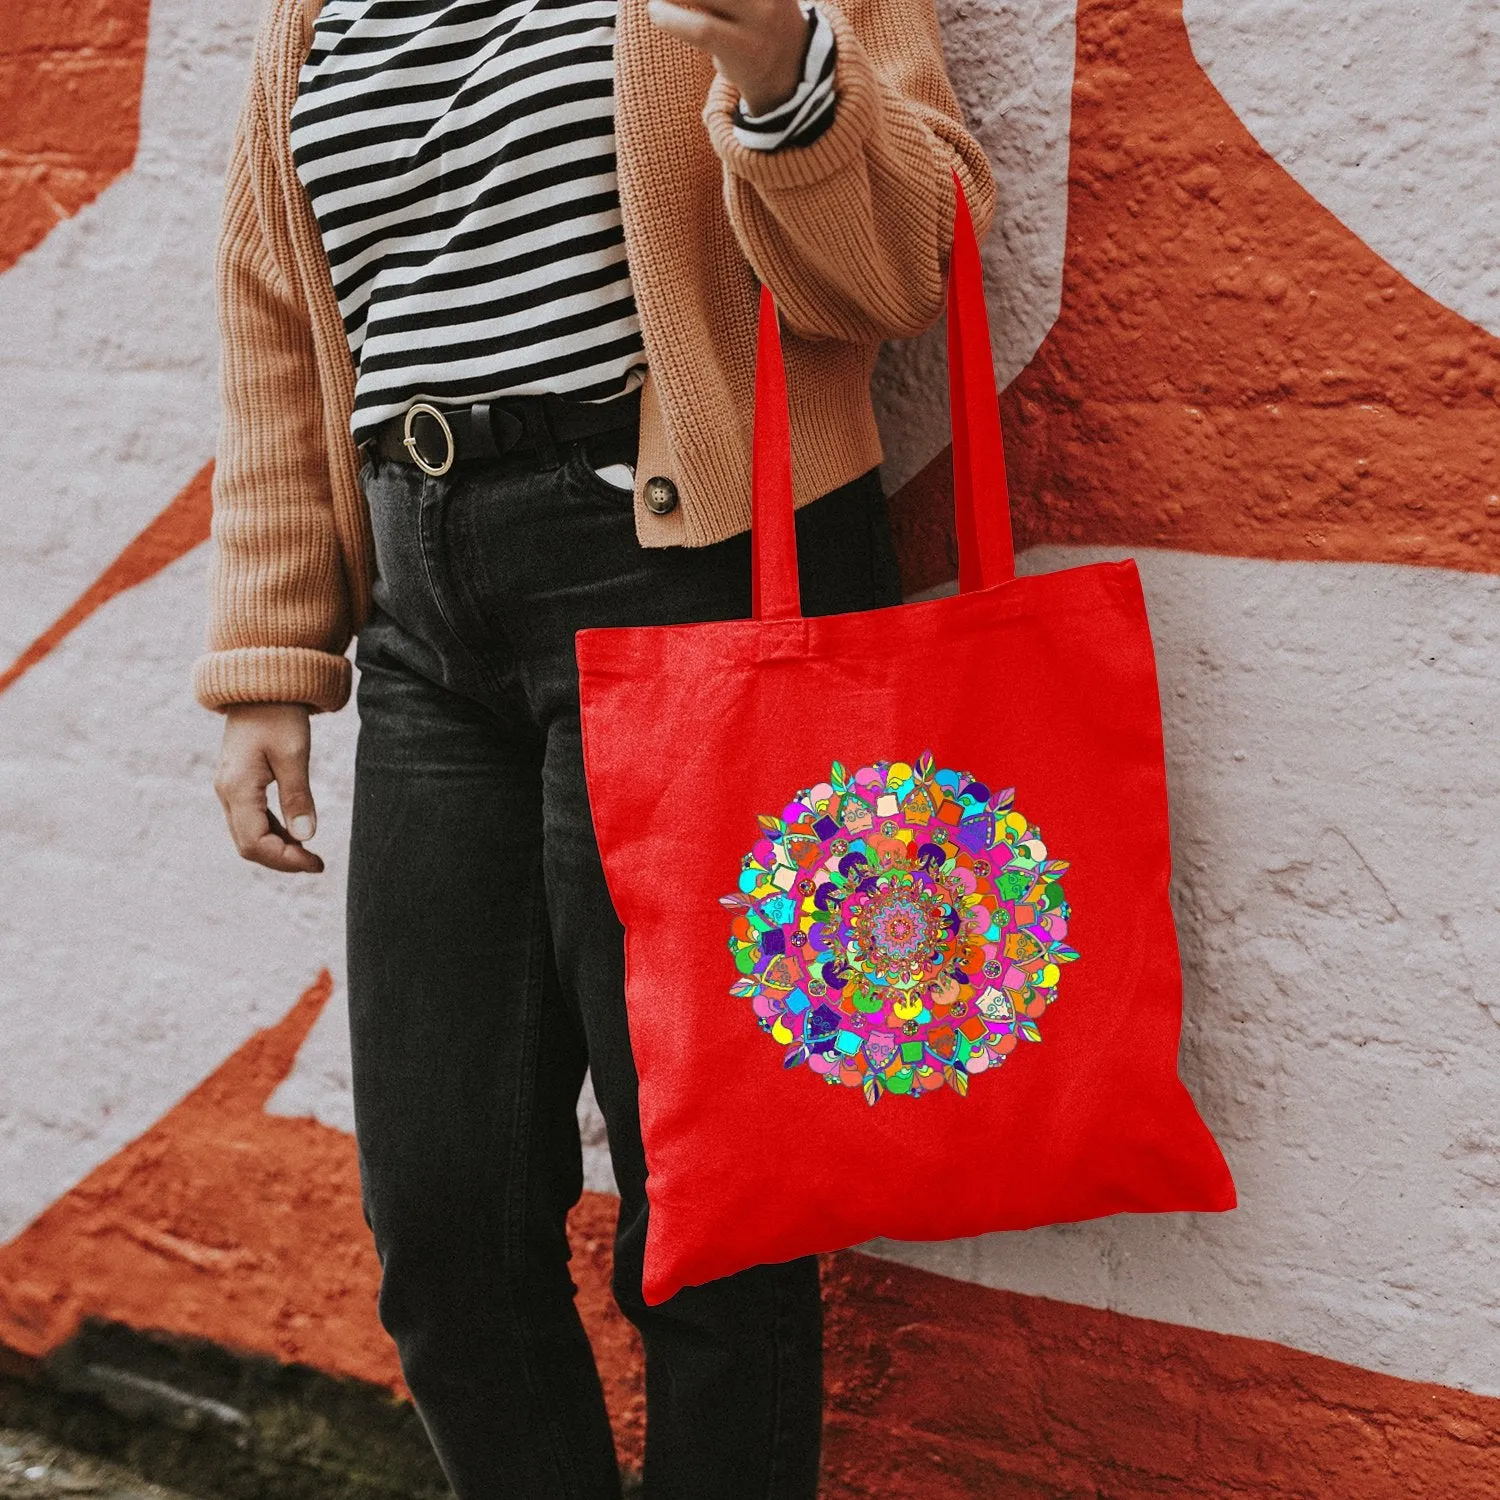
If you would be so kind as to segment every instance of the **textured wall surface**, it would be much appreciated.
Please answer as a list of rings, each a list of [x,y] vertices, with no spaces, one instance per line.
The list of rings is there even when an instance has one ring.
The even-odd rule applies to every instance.
[[[1495,269],[1498,23],[1483,0],[1424,8],[1388,1],[943,0],[953,80],[1002,182],[1002,211],[984,252],[1023,566],[1036,571],[1132,553],[1143,569],[1161,666],[1187,997],[1182,1069],[1234,1166],[1243,1204],[1232,1216],[1116,1220],[938,1246],[881,1245],[830,1262],[830,1495],[1490,1496],[1500,1491],[1500,786],[1491,747],[1500,733],[1500,273]],[[400,1389],[392,1352],[373,1315],[377,1270],[358,1209],[342,998],[342,882],[355,711],[320,718],[314,747],[324,878],[287,881],[235,858],[209,787],[219,723],[190,703],[186,672],[201,640],[208,478],[216,418],[210,254],[223,166],[260,1],[47,0],[0,39],[0,506],[0,1015],[8,1064],[0,1086],[0,1347],[39,1359],[92,1315],[204,1336]],[[909,589],[944,588],[953,573],[940,329],[884,353],[875,385]],[[638,1458],[642,1416],[637,1347],[606,1298],[610,1200],[590,1195],[577,1212],[578,1275],[626,1461]],[[584,1101],[589,1186],[611,1189],[603,1130]]]
[[[1443,304],[1493,333],[1500,334],[1500,267],[1494,251],[1500,220],[1492,169],[1500,143],[1500,12],[1487,0],[1445,0],[1430,6],[1407,0],[1347,0],[1335,6],[1320,0],[1186,0],[1185,13],[1194,54],[1244,125],[1290,175],[1396,270]]]

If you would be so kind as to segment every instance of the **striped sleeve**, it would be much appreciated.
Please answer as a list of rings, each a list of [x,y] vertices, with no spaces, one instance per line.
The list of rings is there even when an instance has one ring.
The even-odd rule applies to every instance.
[[[808,19],[808,40],[801,79],[792,97],[761,115],[746,114],[741,100],[734,109],[733,126],[736,140],[746,148],[769,151],[812,144],[832,124],[836,107],[834,83],[835,45],[832,27],[813,0],[802,0],[801,8]]]

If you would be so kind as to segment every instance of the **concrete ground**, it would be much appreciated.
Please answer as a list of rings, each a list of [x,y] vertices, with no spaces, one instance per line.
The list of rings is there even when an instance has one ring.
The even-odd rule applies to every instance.
[[[90,1496],[100,1500],[190,1500],[180,1493],[145,1481],[117,1466],[66,1449],[37,1434],[0,1427],[0,1497],[24,1497],[29,1500],[66,1496]]]

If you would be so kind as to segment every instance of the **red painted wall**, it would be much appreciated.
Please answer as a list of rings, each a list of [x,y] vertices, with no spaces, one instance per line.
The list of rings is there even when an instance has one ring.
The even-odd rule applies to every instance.
[[[97,196],[109,182],[130,168],[137,147],[141,86],[144,71],[149,0],[26,0],[8,5],[0,35],[0,272],[44,239],[54,225]]]

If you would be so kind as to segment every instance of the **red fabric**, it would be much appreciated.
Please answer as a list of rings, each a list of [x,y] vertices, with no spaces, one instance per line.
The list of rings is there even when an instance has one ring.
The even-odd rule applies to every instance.
[[[951,374],[963,592],[953,598],[835,617],[798,617],[784,398],[773,308],[763,293],[755,461],[756,619],[634,630],[586,630],[577,637],[588,789],[610,893],[626,929],[627,1004],[638,1077],[650,1207],[644,1293],[655,1304],[684,1285],[878,1236],[928,1241],[1129,1211],[1224,1210],[1235,1204],[1229,1170],[1176,1073],[1182,983],[1169,898],[1169,836],[1156,675],[1143,599],[1134,563],[1092,565],[1038,577],[1013,578],[999,429],[976,245],[961,191],[950,290]],[[850,841],[794,800],[855,768],[902,762],[911,789],[929,751],[937,767],[971,774],[973,781],[930,787],[944,813],[916,830],[906,854],[909,887],[926,891],[945,857],[1020,872],[1019,891],[1043,842],[1048,860],[1067,862],[1042,904],[1020,899],[998,908],[983,951],[968,935],[933,987],[874,989],[843,961],[849,951],[889,958],[905,939],[909,914],[853,888],[875,863],[852,868],[838,920],[887,924],[860,950],[840,948],[838,962],[813,971],[865,986],[869,1003],[929,994],[921,1059],[876,1067],[897,1030],[889,1009],[872,1018],[831,988],[810,1008],[768,953],[773,940],[745,919],[755,905],[759,922],[776,899],[745,896],[740,877],[764,887],[773,874],[745,873],[746,854],[782,841]],[[975,1011],[981,987],[991,985],[973,965],[1004,943],[1026,949],[1063,926],[1067,943],[1023,973],[991,956],[1012,985],[991,1008],[1024,995],[1038,1012],[1030,1026],[1017,1011],[1009,1041]],[[866,1038],[853,1058],[823,1042],[810,1062],[815,1006],[839,1006],[840,1035]],[[957,847],[960,815],[991,831],[967,855]],[[745,974],[729,943],[737,919],[754,940]],[[1028,830],[1004,835],[1005,787]],[[828,951],[794,946],[786,951],[792,969]],[[818,909],[809,918],[821,943],[837,924]],[[798,912],[829,896],[790,890]],[[827,806],[857,816],[849,790]],[[956,1071],[937,1054],[969,1049]],[[920,912],[948,912],[929,890]]]

